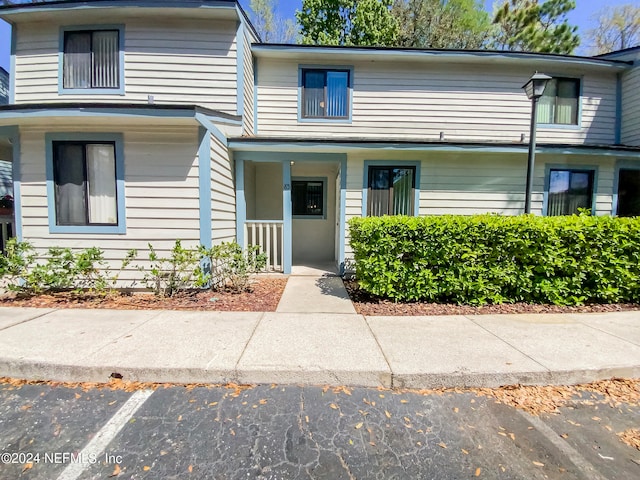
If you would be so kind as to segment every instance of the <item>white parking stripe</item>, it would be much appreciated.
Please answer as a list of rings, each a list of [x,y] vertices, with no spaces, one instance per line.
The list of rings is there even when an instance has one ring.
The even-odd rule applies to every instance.
[[[135,413],[153,393],[153,390],[139,390],[132,394],[126,402],[100,430],[78,455],[79,458],[99,458],[105,449]],[[91,466],[91,463],[79,463],[70,463],[60,475],[57,480],[75,480],[87,469]]]
[[[607,480],[607,478],[601,475],[595,467],[588,461],[556,432],[549,426],[540,419],[527,413],[517,410],[531,425],[563,453],[571,462],[579,470],[588,478],[592,480]]]

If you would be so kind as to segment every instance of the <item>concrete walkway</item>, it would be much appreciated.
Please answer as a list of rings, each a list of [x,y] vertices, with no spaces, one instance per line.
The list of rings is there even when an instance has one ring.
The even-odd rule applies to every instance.
[[[344,286],[342,279],[333,273],[329,272],[321,272],[305,269],[299,274],[294,273],[290,276],[276,311],[280,313],[324,313],[357,314]]]
[[[424,388],[475,386],[491,387],[508,384],[560,384],[586,382],[614,376],[640,377],[640,311],[601,314],[441,316],[423,317],[371,317],[342,313],[285,313],[88,310],[73,309],[57,310],[2,307],[0,311],[0,376],[73,381],[107,381],[111,373],[119,373],[126,380],[185,383],[192,382],[292,383]],[[315,300],[309,299],[306,306],[310,308]]]

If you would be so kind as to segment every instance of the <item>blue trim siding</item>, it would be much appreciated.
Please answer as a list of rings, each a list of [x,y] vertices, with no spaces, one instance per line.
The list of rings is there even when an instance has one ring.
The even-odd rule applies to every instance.
[[[298,78],[297,101],[297,118],[299,123],[331,123],[352,124],[353,104],[354,66],[350,65],[346,66],[342,65],[325,65],[298,65]],[[348,118],[303,118],[302,113],[302,71],[305,69],[330,70],[349,70],[348,98]]]
[[[632,160],[626,159],[619,159],[616,163],[614,167],[614,178],[613,187],[612,206],[611,215],[617,215],[618,197],[619,182],[619,178],[620,170],[625,169],[640,170],[640,162]]]
[[[48,213],[49,233],[80,234],[126,234],[125,186],[124,173],[124,142],[122,134],[114,133],[46,133],[45,138],[46,178]],[[67,226],[57,225],[55,206],[55,193],[53,159],[53,141],[62,141],[115,142],[116,168],[116,189],[118,220],[118,224],[114,226]]]
[[[291,167],[290,162],[284,161],[282,162],[283,176],[283,217],[284,221],[283,232],[284,257],[283,262],[283,274],[290,274],[292,267],[292,214],[291,191]]]
[[[339,274],[342,275],[345,273],[345,261],[346,239],[346,200],[347,178],[347,159],[343,158],[340,162],[340,191],[339,198],[340,206],[339,213],[340,211],[339,226],[339,253],[338,257],[339,267]]]
[[[564,170],[587,171],[594,171],[591,213],[592,215],[596,215],[597,194],[599,190],[598,183],[598,171],[599,167],[595,165],[558,164],[545,164],[544,190],[543,194],[542,215],[547,217],[548,200],[550,181],[550,170]]]
[[[235,164],[235,182],[236,204],[236,242],[244,248],[244,228],[246,221],[246,201],[244,189],[245,188],[244,171],[244,160],[242,159],[234,158]]]
[[[124,54],[125,38],[125,26],[121,24],[115,25],[100,24],[96,25],[83,25],[61,26],[59,32],[58,67],[58,95],[125,95],[125,58]],[[75,89],[64,88],[63,79],[64,43],[64,38],[65,32],[79,31],[82,30],[94,31],[105,30],[118,30],[119,52],[119,88],[115,89],[111,88],[97,88]]]
[[[10,23],[11,27],[11,36],[10,55],[9,90],[9,95],[8,102],[11,106],[11,104],[15,104],[16,82],[16,59],[17,37],[17,25],[14,23]]]
[[[391,160],[365,160],[364,163],[363,186],[362,191],[362,216],[366,217],[368,213],[367,211],[368,197],[368,179],[369,167],[373,166],[404,167],[415,167],[415,173],[414,204],[414,216],[419,216],[420,198],[421,174],[421,161],[404,161],[389,159]]]
[[[210,165],[211,149],[211,137],[209,131],[203,127],[199,127],[199,134],[198,164],[199,180],[199,214],[200,244],[209,249],[212,245],[212,221],[211,186],[211,169]]]

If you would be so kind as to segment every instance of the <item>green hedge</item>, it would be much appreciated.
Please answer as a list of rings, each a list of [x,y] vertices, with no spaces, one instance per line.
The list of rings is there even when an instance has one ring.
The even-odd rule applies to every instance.
[[[357,280],[364,290],[374,295],[400,301],[422,301],[479,305],[490,303],[522,302],[567,305],[594,303],[636,302],[640,299],[640,218],[621,218],[588,216],[552,217],[479,215],[473,216],[381,217],[355,218],[350,221],[351,245],[354,251]]]

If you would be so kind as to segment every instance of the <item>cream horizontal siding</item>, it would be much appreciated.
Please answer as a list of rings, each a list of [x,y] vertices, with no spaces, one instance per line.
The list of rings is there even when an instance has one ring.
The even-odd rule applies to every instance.
[[[139,127],[125,126],[119,131],[111,127],[86,130],[93,132],[124,132],[126,234],[49,234],[45,166],[45,130],[21,129],[21,187],[23,238],[33,244],[41,253],[51,246],[77,248],[99,247],[103,249],[110,268],[117,269],[129,249],[138,249],[140,253],[137,264],[148,266],[148,244],[151,243],[161,256],[167,256],[176,239],[182,240],[184,246],[196,246],[199,241],[199,199],[198,190],[197,127],[152,128],[141,131]],[[141,279],[141,273],[132,268],[122,274],[121,280]],[[84,130],[80,127],[69,130],[75,133]],[[55,132],[65,131],[57,128]]]
[[[53,23],[27,23],[19,25],[16,53],[16,103],[76,102],[82,102],[147,103],[148,95],[152,95],[156,104],[198,104],[232,114],[236,113],[237,80],[236,57],[235,22],[177,18],[169,22],[160,19],[156,21],[129,19],[108,19],[110,24],[125,24],[125,95],[58,95],[58,54],[60,25]]]
[[[236,213],[235,192],[233,170],[233,165],[230,159],[228,148],[214,136],[211,134],[211,192],[212,242],[214,245],[223,242],[235,241],[236,237]]]
[[[364,209],[362,191],[364,184],[364,160],[388,160],[389,165],[399,165],[408,161],[420,161],[419,216],[451,214],[467,215],[491,213],[506,215],[523,214],[526,173],[526,154],[446,153],[439,152],[414,154],[403,152],[391,153],[372,151],[368,153],[349,154],[347,165],[346,220],[362,216]],[[596,189],[596,215],[611,215],[614,180],[614,159],[608,157],[540,154],[536,157],[532,195],[532,214],[542,215],[545,184],[546,165],[563,168],[597,167]],[[347,228],[346,258],[352,258],[353,252],[349,242],[349,229]]]
[[[624,73],[622,77],[622,122],[621,143],[629,145],[640,146],[640,66],[637,66],[631,70]]]
[[[523,134],[528,136],[530,120],[530,103],[521,88],[529,76],[529,72],[493,65],[482,68],[456,65],[396,62],[358,62],[353,65],[353,86],[352,119],[351,123],[298,122],[298,62],[262,58],[259,63],[258,76],[258,119],[260,135],[353,137],[376,138],[406,138],[437,141],[442,131],[446,140],[505,141],[518,142]],[[580,128],[538,128],[538,140],[542,142],[599,143],[610,143],[614,140],[615,108],[615,74],[592,73],[583,76],[582,116]],[[581,76],[582,72],[574,70],[553,73],[557,75]]]
[[[250,36],[248,32],[245,31],[243,42],[243,56],[244,68],[243,66],[244,82],[243,89],[244,103],[243,134],[252,136],[254,132],[254,77],[253,56],[251,50]]]

